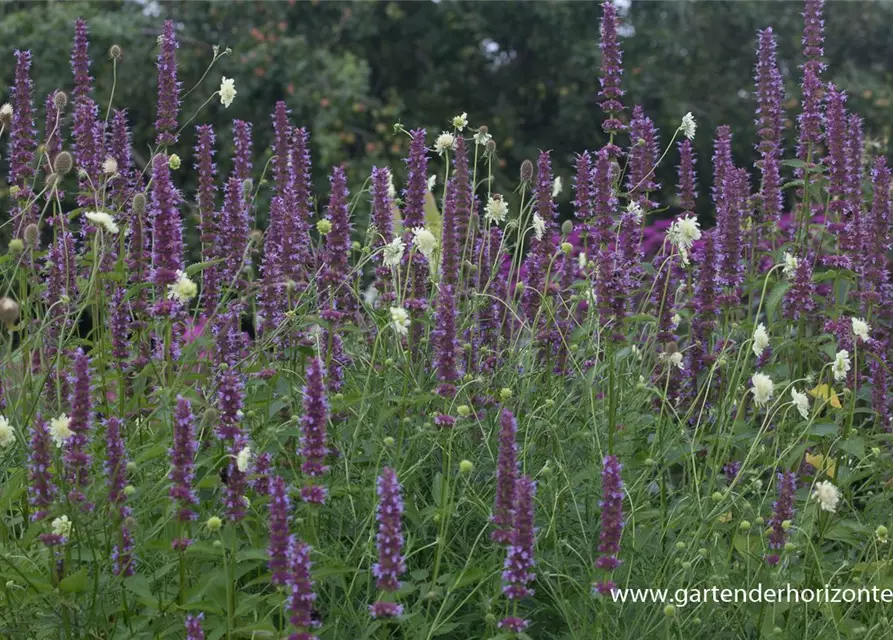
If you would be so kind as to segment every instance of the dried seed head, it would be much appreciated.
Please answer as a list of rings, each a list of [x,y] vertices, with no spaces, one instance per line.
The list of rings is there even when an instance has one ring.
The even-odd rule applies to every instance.
[[[53,191],[60,181],[60,177],[58,173],[51,173],[46,176],[45,181],[46,186],[48,190]]]
[[[14,300],[8,297],[0,298],[0,321],[10,327],[18,320],[20,311],[19,306]]]
[[[251,194],[253,190],[253,181],[251,178],[247,178],[242,182],[242,187],[243,193],[246,199],[250,198]]]
[[[668,356],[673,354],[678,351],[678,344],[674,341],[670,341],[665,347],[665,352]]]
[[[212,407],[205,410],[202,416],[200,424],[201,428],[208,428],[215,427],[220,417],[219,411]]]
[[[68,101],[68,97],[66,93],[58,89],[54,94],[53,98],[54,106],[58,111],[62,111],[67,105]]]
[[[146,195],[142,193],[138,193],[134,195],[132,202],[132,213],[138,217],[142,217],[145,212],[146,206]]]
[[[566,237],[573,231],[573,222],[567,219],[562,225],[561,230],[562,234]]]
[[[23,237],[24,241],[28,248],[33,249],[39,245],[40,234],[38,226],[34,223],[30,223],[24,228]]]
[[[71,154],[66,151],[61,151],[56,157],[54,164],[54,172],[60,175],[65,175],[70,172],[73,166],[73,159]]]
[[[117,60],[121,60],[123,56],[123,51],[121,47],[117,44],[113,44],[109,49],[108,54],[111,59]]]
[[[532,163],[529,159],[525,159],[522,163],[520,171],[520,178],[522,182],[531,182],[533,177],[534,168]]]
[[[6,125],[10,123],[12,119],[13,115],[13,106],[9,103],[4,103],[0,108],[0,124]]]
[[[486,154],[491,155],[495,154],[496,150],[496,142],[492,139],[490,139],[487,143],[486,148]]]

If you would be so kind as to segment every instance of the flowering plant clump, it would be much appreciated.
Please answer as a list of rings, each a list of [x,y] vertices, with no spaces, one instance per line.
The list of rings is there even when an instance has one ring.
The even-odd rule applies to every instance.
[[[841,86],[832,85],[824,54],[824,3],[805,0],[801,53],[781,61],[772,27],[752,34],[756,136],[704,126],[694,101],[670,122],[655,122],[624,88],[624,65],[645,65],[624,52],[623,2],[601,7],[597,103],[605,117],[572,158],[542,151],[524,163],[514,184],[499,172],[499,133],[460,109],[440,129],[394,127],[408,159],[355,176],[360,164],[324,167],[311,134],[285,100],[267,106],[273,135],[263,139],[246,119],[216,131],[203,117],[238,109],[249,85],[223,74],[220,48],[195,86],[183,82],[182,57],[201,55],[172,20],[158,23],[158,45],[139,54],[158,60],[151,122],[136,122],[118,94],[100,95],[93,76],[122,77],[128,57],[91,53],[88,20],[72,24],[71,86],[35,96],[39,52],[18,51],[7,62],[15,79],[0,108],[7,185],[0,201],[0,505],[0,636],[14,638],[323,638],[580,638],[725,637],[733,627],[749,637],[881,638],[893,613],[891,602],[750,604],[616,600],[625,589],[795,588],[888,588],[892,477],[890,368],[893,362],[891,172]],[[148,149],[131,135],[151,129]],[[330,181],[315,193],[314,172]]]

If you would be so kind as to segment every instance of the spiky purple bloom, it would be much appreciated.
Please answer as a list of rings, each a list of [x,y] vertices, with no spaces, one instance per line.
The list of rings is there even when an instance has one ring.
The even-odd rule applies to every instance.
[[[517,424],[514,414],[507,409],[503,409],[500,415],[500,426],[496,481],[496,495],[492,514],[490,520],[495,526],[495,530],[491,534],[491,540],[500,544],[510,544],[513,519],[512,513],[515,491],[518,475],[517,446]]]
[[[311,359],[307,369],[305,385],[302,391],[303,414],[301,420],[300,448],[298,453],[303,459],[302,472],[312,478],[320,477],[329,471],[324,462],[329,453],[326,434],[329,415],[329,407],[325,384],[325,366],[320,356]],[[319,497],[318,493],[312,497]]]
[[[697,391],[697,376],[709,362],[710,354],[709,339],[716,325],[719,309],[717,301],[718,295],[717,257],[715,247],[715,235],[712,231],[704,234],[704,240],[694,293],[691,303],[693,315],[689,353],[689,362],[686,368],[690,376],[690,389],[693,398]]]
[[[79,505],[86,511],[92,510],[93,505],[87,502],[84,492],[90,484],[90,468],[92,460],[87,450],[89,444],[93,417],[92,413],[90,363],[89,358],[80,347],[75,353],[74,357],[70,399],[71,411],[69,428],[73,434],[66,440],[64,457],[70,489],[68,498],[71,502]]]
[[[513,516],[511,536],[502,573],[503,586],[502,591],[511,600],[518,600],[535,595],[534,589],[528,586],[537,577],[531,570],[535,564],[534,554],[535,536],[534,519],[536,483],[527,476],[522,476],[517,479],[513,504]]]
[[[338,321],[343,319],[354,311],[356,302],[352,294],[351,285],[351,270],[350,261],[352,228],[350,218],[347,181],[344,167],[334,167],[330,181],[331,187],[330,199],[326,218],[331,224],[331,229],[325,237],[325,249],[322,260],[322,272],[320,276],[320,288],[322,296],[320,307],[323,317],[333,321]]]
[[[601,326],[612,328],[611,339],[618,342],[625,339],[622,325],[628,310],[628,297],[625,293],[627,284],[623,265],[619,265],[618,261],[614,259],[614,252],[604,247],[596,255],[596,265],[597,275],[595,281],[595,289],[598,302],[598,310]]]
[[[216,167],[214,161],[216,136],[212,125],[201,125],[196,128],[197,138],[195,149],[195,167],[198,179],[197,198],[198,210],[200,218],[200,238],[202,245],[202,260],[208,262],[218,257],[226,257],[224,265],[233,260],[232,256],[224,256],[219,253],[217,245],[220,232],[220,222],[216,204],[216,194],[217,188],[215,182]],[[213,265],[205,269],[202,274],[202,294],[205,312],[209,313],[216,308],[219,282],[218,271],[222,265]]]
[[[179,272],[184,268],[183,255],[184,251],[182,218],[179,209],[181,195],[172,183],[169,165],[169,158],[164,154],[157,154],[153,161],[152,194],[151,203],[152,257],[152,269],[151,280],[157,286],[156,296],[157,300],[155,310],[160,315],[170,315],[180,304],[168,299],[167,287],[177,281]]]
[[[62,128],[64,123],[62,115],[56,106],[55,101],[57,91],[52,91],[47,97],[44,104],[45,110],[44,144],[46,157],[44,161],[44,169],[47,174],[52,174],[54,171],[54,163],[57,156],[62,150],[62,140],[64,136]],[[60,200],[64,200],[64,196],[60,194]],[[47,198],[51,197],[49,193]]]
[[[220,285],[225,289],[239,286],[243,268],[249,260],[247,253],[248,240],[250,232],[250,225],[247,206],[243,190],[243,181],[236,176],[231,176],[226,183],[224,190],[224,199],[222,211],[219,221],[219,232],[217,236],[217,255],[225,260],[219,266]]]
[[[593,175],[592,156],[587,150],[577,156],[576,163],[576,172],[574,183],[575,198],[573,202],[575,216],[583,225],[582,229],[583,233],[584,247],[591,233],[589,228],[595,213],[593,186]]]
[[[758,149],[762,154],[769,153],[778,156],[781,151],[780,146],[784,116],[782,105],[784,98],[783,80],[777,64],[776,55],[776,40],[772,27],[758,32],[759,39],[755,77],[755,96],[757,101],[756,122],[760,139]]]
[[[204,618],[204,613],[199,613],[195,615],[187,615],[185,623],[186,634],[186,640],[205,640],[205,636],[202,625]]]
[[[742,462],[733,460],[725,464],[723,468],[723,472],[726,478],[729,483],[733,482],[739,475],[742,467]]]
[[[694,216],[697,196],[696,185],[696,173],[694,167],[696,163],[696,159],[692,147],[691,141],[687,139],[678,143],[680,158],[680,163],[678,166],[678,191],[679,205],[682,210],[682,217],[689,215]]]
[[[157,113],[155,127],[157,145],[171,145],[176,143],[178,139],[177,131],[178,127],[177,121],[180,105],[180,92],[181,84],[177,78],[177,72],[176,51],[179,45],[176,39],[174,21],[166,20],[164,30],[159,40],[160,48],[156,65],[158,72],[158,88]]]
[[[248,485],[259,495],[269,495],[271,490],[272,474],[272,455],[268,452],[263,452],[255,456],[252,464],[251,473],[252,477]]]
[[[291,504],[287,484],[282,477],[276,475],[271,484],[268,525],[269,533],[268,553],[269,557],[269,568],[272,574],[271,581],[274,585],[285,585],[288,578],[289,523]]]
[[[749,190],[748,174],[745,169],[734,168],[725,173],[722,188],[723,194],[717,216],[719,239],[719,249],[720,261],[719,272],[721,282],[729,291],[722,299],[723,304],[735,304],[739,299],[736,290],[743,280],[743,267],[741,263],[742,248],[742,220],[747,217]]]
[[[239,432],[229,445],[228,451],[227,474],[227,480],[224,487],[223,498],[225,514],[227,519],[232,522],[237,523],[245,517],[248,504],[245,497],[247,486],[247,473],[237,466],[237,457],[243,448],[248,445],[248,440],[243,433]]]
[[[804,26],[802,40],[804,57],[807,59],[807,63],[813,63],[818,62],[823,55],[824,33],[824,21],[823,16],[824,0],[806,0],[803,13],[804,21]]]
[[[832,220],[844,222],[843,217],[846,204],[845,200],[847,176],[846,136],[847,130],[846,102],[847,98],[846,93],[837,88],[830,82],[827,87],[826,132],[827,155],[823,160],[828,168],[828,187],[829,201],[828,208]],[[841,236],[840,241],[845,242],[845,238]]]
[[[114,361],[113,365],[120,370],[125,369],[130,351],[130,332],[131,328],[130,307],[126,299],[127,290],[123,287],[117,286],[109,299],[108,326]]]
[[[53,321],[46,323],[44,338],[47,348],[48,359],[52,359],[60,345],[58,340],[70,329],[72,322],[69,313],[71,303],[77,296],[75,242],[71,232],[65,231],[58,234],[56,241],[51,244],[47,253],[45,268],[45,280],[46,286],[43,296],[48,306],[48,315]]]
[[[236,176],[242,180],[250,179],[252,175],[253,164],[252,163],[252,123],[236,119],[233,122],[233,140],[235,152],[233,159],[233,170]]]
[[[104,464],[109,494],[109,503],[119,508],[123,507],[125,499],[124,489],[127,483],[127,455],[123,438],[121,431],[122,423],[118,417],[110,417],[106,422],[106,459]]]
[[[177,396],[174,416],[173,437],[173,447],[168,451],[171,458],[171,470],[168,476],[169,480],[173,483],[169,491],[170,498],[174,501],[177,511],[177,519],[182,522],[197,519],[197,514],[192,508],[199,503],[193,488],[194,470],[194,461],[198,448],[198,444],[195,437],[192,411],[190,402],[181,396]]]
[[[14,112],[9,130],[9,184],[20,188],[17,199],[21,201],[29,200],[31,193],[30,183],[36,171],[30,164],[35,154],[37,147],[36,133],[32,99],[32,82],[30,75],[32,57],[30,51],[16,51],[15,83],[12,91]],[[15,236],[19,237],[27,225],[36,221],[37,209],[32,206],[21,212],[15,204],[10,217],[16,221]]]
[[[438,290],[435,314],[435,327],[432,334],[434,364],[438,379],[441,383],[438,393],[446,397],[454,395],[455,391],[454,383],[462,376],[459,367],[460,348],[457,337],[457,326],[458,313],[453,285],[441,284]]]
[[[643,209],[648,210],[655,208],[658,204],[649,198],[649,194],[658,191],[661,185],[655,181],[655,168],[660,155],[659,140],[653,121],[645,115],[641,105],[636,105],[633,110],[632,117],[629,127],[631,145],[628,156],[627,186],[631,199],[639,203]]]
[[[320,625],[314,618],[314,605],[317,596],[314,591],[314,581],[312,580],[310,555],[312,548],[302,541],[292,538],[290,542],[288,553],[289,565],[289,574],[287,579],[288,595],[286,606],[290,614],[289,621],[298,631],[289,635],[289,640],[317,640],[317,636],[310,631]]]
[[[72,95],[75,100],[88,97],[92,91],[92,85],[93,79],[90,75],[90,61],[88,49],[89,45],[87,22],[78,17],[75,22],[75,31],[71,56],[71,67],[74,79],[74,88]]]
[[[373,167],[371,176],[372,184],[371,190],[372,200],[372,208],[371,221],[374,228],[374,237],[372,241],[372,249],[375,253],[378,265],[375,270],[376,278],[376,287],[380,294],[380,299],[383,304],[393,301],[396,296],[391,287],[391,269],[383,264],[382,249],[394,239],[393,225],[394,209],[394,203],[389,195],[390,175],[390,169]]]
[[[799,159],[805,161],[809,160],[810,151],[815,151],[817,146],[822,141],[822,113],[821,109],[823,85],[820,75],[823,65],[806,63],[803,67],[803,77],[801,85],[801,100],[802,108],[801,113],[797,116],[799,131],[797,154]]]
[[[731,128],[727,125],[719,125],[716,130],[716,136],[714,140],[713,171],[713,177],[712,196],[715,208],[720,211],[725,193],[726,177],[734,168],[731,149],[732,139]]]
[[[117,110],[113,111],[108,139],[108,154],[116,161],[118,177],[111,181],[109,188],[113,201],[122,209],[128,206],[138,177],[134,175],[132,152],[132,138],[126,110]]]
[[[244,397],[245,379],[238,366],[244,343],[244,339],[240,326],[241,308],[237,305],[232,305],[228,311],[219,315],[216,324],[212,327],[219,366],[217,377],[217,403],[220,414],[217,435],[220,439],[233,443],[237,441],[241,433],[240,423]]]
[[[457,136],[455,149],[453,180],[455,184],[455,234],[457,242],[460,263],[469,242],[468,235],[473,203],[473,192],[470,178],[469,165],[465,140],[462,136]]]
[[[783,526],[784,521],[790,521],[794,515],[794,493],[796,489],[797,479],[796,472],[782,472],[777,474],[778,484],[777,483],[778,496],[773,505],[773,513],[768,522],[770,530],[769,535],[769,548],[778,550],[784,547],[787,537],[787,533]],[[766,556],[767,564],[776,565],[780,559],[776,552]]]
[[[312,213],[312,191],[311,158],[309,148],[309,133],[304,127],[292,129],[292,137],[291,158],[293,177],[292,187],[286,194],[285,198],[287,213],[285,229],[285,242],[283,246],[284,256],[293,256],[285,261],[285,275],[300,285],[307,281],[309,272],[313,267],[309,231],[309,220]]]
[[[600,543],[598,549],[602,555],[596,560],[596,566],[607,571],[614,571],[621,563],[617,556],[620,550],[620,541],[624,524],[623,509],[624,485],[621,475],[622,466],[616,456],[610,455],[604,458],[602,473],[602,499],[599,504],[602,510],[601,517]]]
[[[594,247],[606,247],[613,241],[612,228],[614,215],[617,211],[618,205],[612,186],[613,174],[611,155],[607,149],[603,148],[599,152],[594,164],[593,176],[594,220],[592,226],[592,230]]]
[[[461,255],[460,242],[457,227],[457,184],[453,179],[447,184],[443,207],[441,239],[441,284],[454,287],[458,284]]]
[[[872,185],[873,201],[866,225],[867,229],[863,250],[862,273],[867,285],[863,298],[872,303],[889,302],[893,293],[890,282],[887,255],[893,241],[891,237],[891,204],[890,197],[891,173],[884,157],[880,156],[876,159],[872,174]]]
[[[497,627],[512,633],[521,633],[529,627],[530,621],[516,616],[509,616],[497,622]]]
[[[285,102],[280,100],[276,103],[272,117],[273,123],[273,174],[276,193],[282,195],[285,190],[291,186],[293,176],[290,164],[291,132],[292,127],[289,121],[289,110]]]
[[[616,8],[612,1],[607,0],[602,4],[603,14],[600,26],[600,46],[601,54],[600,79],[601,89],[598,96],[603,100],[600,104],[601,108],[608,116],[602,126],[604,131],[612,135],[622,131],[624,127],[618,116],[623,110],[621,99],[625,92],[621,88],[622,63],[622,53],[618,42]]]
[[[377,481],[377,494],[379,499],[376,515],[378,530],[376,537],[378,560],[372,567],[372,573],[376,579],[376,585],[379,590],[388,593],[397,591],[400,587],[399,577],[406,571],[406,562],[402,553],[404,542],[402,527],[403,502],[401,494],[402,489],[396,473],[390,467],[385,467]],[[387,615],[388,611],[379,609],[373,604],[370,608],[373,616]],[[397,615],[403,612],[401,607]]]
[[[292,192],[288,190],[286,196],[274,196],[271,201],[268,229],[264,237],[264,254],[261,267],[262,284],[258,297],[258,330],[262,334],[274,331],[281,323],[287,310],[286,277],[285,273],[287,260],[283,245],[287,243],[284,237],[287,224],[288,204],[286,200]]]
[[[497,225],[490,226],[489,236],[484,235],[479,239],[476,254],[481,256],[481,269],[477,272],[478,280],[475,290],[481,295],[483,301],[478,310],[478,319],[474,326],[476,330],[477,351],[482,354],[483,361],[479,370],[491,371],[497,363],[499,339],[506,319],[506,310],[503,301],[508,299],[507,274],[500,268],[506,253],[503,247],[503,232]]]
[[[842,212],[843,229],[842,234],[846,240],[842,245],[843,249],[853,254],[851,262],[858,265],[865,256],[859,253],[866,240],[866,234],[871,232],[866,226],[866,216],[863,210],[863,125],[862,120],[858,115],[850,114],[846,122],[845,169],[843,196],[845,203]]]
[[[525,308],[528,318],[533,319],[537,314],[543,298],[549,291],[550,283],[547,279],[547,273],[552,269],[552,261],[557,249],[555,240],[557,209],[552,197],[553,183],[550,152],[544,151],[540,153],[537,165],[536,183],[534,189],[534,211],[543,221],[544,229],[540,237],[533,237],[530,242],[531,246],[527,261],[527,269],[525,293]]]
[[[403,240],[407,248],[403,260],[407,270],[403,281],[407,283],[407,294],[404,303],[408,310],[417,311],[427,308],[428,276],[428,260],[418,251],[409,251],[413,241],[413,229],[425,226],[424,206],[427,189],[427,152],[425,144],[426,133],[424,129],[417,129],[410,132],[411,138],[409,156],[406,161],[407,167],[407,185],[404,191],[402,217],[405,231]]]
[[[31,521],[40,520],[46,516],[50,507],[58,494],[58,490],[53,480],[51,468],[53,463],[52,450],[52,444],[46,421],[38,414],[34,420],[30,444],[27,487],[29,496],[29,503],[35,510],[31,515]]]
[[[113,566],[113,572],[119,576],[132,576],[135,572],[135,560],[133,554],[133,550],[135,543],[132,532],[129,530],[126,520],[121,525],[118,534],[118,539],[112,550],[111,555]],[[130,509],[126,507],[128,515]]]
[[[812,257],[808,254],[798,256],[798,263],[790,289],[786,292],[783,307],[787,316],[796,320],[804,316],[809,317],[815,308],[816,304],[814,297],[816,287],[813,281]]]
[[[74,157],[76,166],[80,170],[78,202],[79,206],[97,206],[97,196],[96,191],[101,179],[104,143],[104,125],[99,120],[99,106],[87,96],[74,101],[73,125],[72,130],[74,142]],[[91,225],[84,225],[84,231],[91,229]]]

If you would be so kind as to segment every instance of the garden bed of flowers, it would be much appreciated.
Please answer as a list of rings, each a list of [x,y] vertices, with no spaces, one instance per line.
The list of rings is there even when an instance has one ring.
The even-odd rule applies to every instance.
[[[891,588],[889,366],[893,302],[889,264],[891,175],[884,156],[874,156],[844,91],[824,80],[822,1],[806,0],[797,116],[788,113],[771,27],[754,35],[755,103],[759,134],[752,158],[733,158],[730,127],[717,127],[712,158],[695,158],[691,140],[702,134],[690,112],[662,136],[641,107],[625,104],[615,7],[603,4],[600,102],[606,144],[576,156],[571,187],[563,187],[548,150],[524,164],[517,182],[497,194],[491,171],[498,157],[498,134],[460,114],[440,132],[394,126],[410,143],[405,168],[379,167],[351,194],[344,167],[331,167],[329,193],[313,193],[309,132],[294,122],[284,101],[272,105],[273,148],[252,145],[252,123],[236,120],[226,140],[201,118],[208,103],[238,100],[237,79],[214,80],[219,48],[198,86],[185,88],[177,79],[177,33],[169,20],[158,39],[156,139],[144,165],[134,159],[126,107],[93,91],[91,73],[120,73],[120,48],[91,67],[87,21],[73,24],[72,85],[52,92],[39,108],[32,87],[32,52],[17,51],[15,83],[0,113],[10,189],[0,220],[0,348],[0,638],[79,638],[415,638],[889,637],[889,602],[800,602],[620,601],[624,589]],[[657,184],[655,169],[678,165],[678,184]],[[562,188],[574,189],[573,210],[560,211],[554,200]],[[696,168],[713,176],[710,193],[696,193]],[[698,221],[697,204],[709,201],[713,219]],[[177,188],[189,172],[196,192]]]

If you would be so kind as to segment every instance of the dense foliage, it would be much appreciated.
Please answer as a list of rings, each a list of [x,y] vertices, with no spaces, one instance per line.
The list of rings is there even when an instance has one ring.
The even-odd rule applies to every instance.
[[[747,42],[756,128],[706,127],[695,109],[682,108],[662,129],[628,91],[628,51],[616,5],[518,5],[553,18],[594,11],[600,31],[586,74],[600,144],[571,156],[563,179],[553,151],[519,164],[518,179],[500,178],[500,141],[470,109],[435,118],[444,125],[429,133],[412,112],[387,128],[406,159],[390,168],[380,162],[360,181],[335,163],[322,190],[312,168],[341,158],[338,144],[319,143],[300,106],[269,96],[269,136],[258,135],[252,119],[262,92],[220,66],[243,52],[214,47],[209,65],[173,20],[159,24],[152,75],[123,72],[136,53],[115,46],[97,56],[90,29],[110,19],[72,21],[71,80],[41,90],[41,51],[15,50],[10,100],[0,110],[9,188],[0,224],[7,246],[0,260],[0,636],[15,638],[414,638],[888,637],[890,602],[722,602],[694,599],[618,601],[625,588],[890,588],[890,376],[893,290],[888,260],[891,243],[891,172],[825,57],[824,2],[806,0],[800,20],[802,50],[789,56],[768,25]],[[283,26],[281,43],[262,32],[273,78],[293,73],[283,52],[310,46]],[[357,12],[385,10],[395,21],[424,8],[358,5]],[[319,53],[310,77],[325,85],[328,54]],[[713,150],[699,157],[694,143],[706,138]]]

